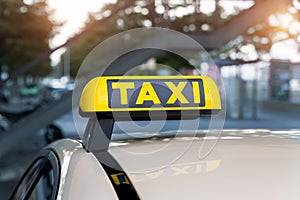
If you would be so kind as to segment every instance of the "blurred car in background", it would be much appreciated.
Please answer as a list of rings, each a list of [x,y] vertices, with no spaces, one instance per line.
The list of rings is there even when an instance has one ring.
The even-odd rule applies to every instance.
[[[77,139],[84,135],[84,128],[86,127],[87,121],[86,119],[79,121],[80,125],[75,126],[75,124],[73,118],[72,112],[68,112],[68,113],[62,116],[54,121],[46,128],[41,131],[41,134],[44,134],[45,138],[45,140],[48,144],[54,141],[64,138],[68,138]]]
[[[21,87],[20,92],[20,103],[25,105],[29,105],[38,106],[42,103],[43,99],[43,89],[37,84],[25,84],[25,85]]]
[[[47,102],[52,100],[56,100],[60,99],[62,95],[74,89],[74,81],[66,77],[62,77],[60,78],[47,78],[42,81],[43,86],[44,85],[46,92],[46,94],[44,100],[45,101]]]

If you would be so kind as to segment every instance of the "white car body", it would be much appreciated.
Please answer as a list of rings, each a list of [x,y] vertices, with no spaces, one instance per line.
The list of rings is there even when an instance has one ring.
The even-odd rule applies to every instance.
[[[219,139],[216,145],[204,159],[198,158],[202,142],[213,138],[200,136],[196,137],[156,138],[149,139],[112,141],[108,153],[117,161],[129,178],[140,199],[227,199],[234,200],[247,199],[298,200],[300,196],[299,186],[300,182],[300,147],[299,132],[291,131],[278,132],[274,131],[248,131],[237,130],[233,131],[225,131]],[[81,199],[126,199],[126,197],[119,198],[108,175],[98,160],[99,156],[86,151],[80,142],[69,139],[65,139],[56,142],[46,148],[53,151],[58,158],[60,165],[60,172],[55,199],[70,199],[74,200]],[[171,162],[165,162],[172,156],[172,152],[179,150],[183,152],[179,157]],[[160,148],[172,140],[172,148]],[[143,156],[152,151],[156,149],[154,157]],[[137,156],[139,151],[142,156]]]

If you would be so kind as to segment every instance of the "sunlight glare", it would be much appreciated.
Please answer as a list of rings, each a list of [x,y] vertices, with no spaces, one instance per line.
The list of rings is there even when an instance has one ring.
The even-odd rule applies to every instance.
[[[293,20],[293,17],[288,13],[284,13],[286,14],[280,14],[279,13],[278,18],[282,27],[284,28],[288,28]]]
[[[84,24],[88,17],[88,14],[99,11],[104,4],[109,3],[115,3],[117,0],[84,0],[86,1],[78,0],[48,0],[49,6],[54,9],[54,13],[53,20],[60,22],[64,22],[63,26],[59,28],[58,32],[55,36],[50,42],[50,48],[54,48],[63,44],[71,37],[80,31],[80,29],[84,27]],[[65,48],[63,48],[58,50],[51,54],[51,61],[53,66],[59,62],[61,55],[65,52]],[[27,0],[25,1],[31,1]]]
[[[65,42],[68,38],[72,36],[80,30],[84,25],[84,23],[87,19],[89,13],[98,12],[104,3],[114,2],[114,0],[84,0],[86,1],[78,0],[48,0],[49,6],[55,10],[54,16],[53,17],[55,21],[60,22],[65,22],[65,24],[60,28],[58,36],[53,39],[52,44],[53,46],[57,46]]]
[[[278,42],[272,45],[272,47],[270,51],[272,58],[279,59],[287,59],[294,62],[299,62],[300,60],[300,58],[298,50],[298,43],[294,40],[293,39],[289,39],[284,41]]]

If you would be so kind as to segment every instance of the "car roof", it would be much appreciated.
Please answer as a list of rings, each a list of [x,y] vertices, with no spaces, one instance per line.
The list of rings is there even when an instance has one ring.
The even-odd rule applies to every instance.
[[[300,184],[300,174],[298,170],[300,166],[300,156],[299,138],[295,138],[294,132],[290,131],[281,132],[271,131],[264,131],[258,130],[254,133],[249,134],[246,130],[227,130],[222,135],[206,157],[200,158],[201,150],[201,146],[205,140],[215,141],[217,138],[208,136],[185,137],[182,135],[178,137],[152,137],[148,139],[132,140],[124,140],[112,141],[110,145],[109,152],[117,161],[128,175],[141,199],[199,199],[199,197],[206,199],[285,199],[299,199],[299,194],[297,186]],[[94,155],[85,151],[82,147],[80,142],[67,142],[65,141],[54,144],[53,148],[62,150],[62,148],[70,147],[71,152],[82,152],[75,156],[73,164],[79,165],[78,155],[83,156],[91,156],[90,160],[95,160]],[[99,167],[92,169],[85,164],[82,169],[91,173],[99,174],[99,171],[104,174]],[[108,189],[103,190],[113,191],[113,187]],[[72,164],[68,167],[72,168]],[[85,162],[83,158],[81,161]]]
[[[162,138],[129,142],[121,142],[119,147],[117,144],[109,150],[127,173],[142,199],[197,199],[201,198],[206,199],[298,199],[300,195],[297,187],[300,183],[300,174],[298,170],[300,166],[300,140],[294,138],[292,133],[279,134],[270,132],[261,134],[261,136],[251,136],[245,132],[239,131],[228,132],[219,137],[217,144],[211,149],[206,157],[201,158],[202,145],[204,140],[216,140],[212,137],[180,137],[169,140]]]

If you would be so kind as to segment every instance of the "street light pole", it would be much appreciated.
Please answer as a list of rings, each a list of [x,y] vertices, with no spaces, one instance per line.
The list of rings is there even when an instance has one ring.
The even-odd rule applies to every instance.
[[[64,73],[63,75],[69,79],[70,75],[70,51],[69,47],[66,47],[66,50],[64,54]]]

